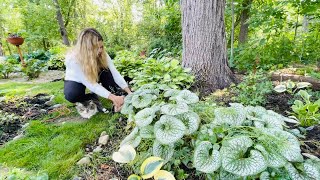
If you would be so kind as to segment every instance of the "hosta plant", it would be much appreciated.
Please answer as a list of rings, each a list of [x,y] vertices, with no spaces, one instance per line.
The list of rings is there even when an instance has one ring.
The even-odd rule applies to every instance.
[[[301,125],[304,126],[309,126],[317,124],[320,124],[320,99],[316,100],[318,101],[313,102],[310,100],[311,96],[304,90],[300,90],[298,93],[298,94],[303,100],[304,101],[296,100],[295,100],[293,106],[292,104],[293,115],[299,120]]]
[[[278,85],[274,87],[274,91],[278,92],[279,93],[287,92],[291,94],[294,94],[297,90],[308,87],[312,86],[312,84],[308,82],[300,82],[296,83],[292,81],[288,80],[290,81],[283,82]]]
[[[143,70],[136,74],[136,75],[133,79],[132,83],[134,84],[132,88],[137,89],[143,85],[148,84],[166,84],[171,88],[176,89],[180,89],[189,88],[193,82],[194,80],[194,76],[190,74],[191,69],[185,69],[181,66],[179,61],[175,59],[165,58],[163,58],[159,60],[151,59],[147,59],[144,65],[143,66]]]

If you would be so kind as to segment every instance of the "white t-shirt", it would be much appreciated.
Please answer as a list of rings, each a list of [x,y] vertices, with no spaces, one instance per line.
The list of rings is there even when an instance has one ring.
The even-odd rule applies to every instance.
[[[91,83],[86,77],[81,67],[77,61],[74,53],[67,53],[65,63],[66,67],[65,80],[75,81],[76,82],[81,83],[85,86],[92,92],[102,97],[107,98],[111,93],[101,85],[98,83]],[[128,87],[128,85],[124,79],[115,67],[109,55],[107,55],[108,67],[113,77],[116,84],[123,89],[127,87]]]

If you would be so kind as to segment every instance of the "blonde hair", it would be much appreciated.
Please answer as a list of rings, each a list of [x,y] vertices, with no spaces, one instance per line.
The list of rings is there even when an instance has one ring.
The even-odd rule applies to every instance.
[[[98,49],[100,48],[98,43],[99,41],[103,41],[103,39],[101,35],[96,29],[92,28],[87,28],[83,30],[82,30],[79,35],[77,41],[77,42],[73,50],[76,56],[76,59],[79,63],[84,73],[89,81],[93,83],[98,81],[98,74],[101,69],[106,69],[108,68],[107,59],[107,55],[105,51],[103,50],[100,57],[99,55],[98,57]]]

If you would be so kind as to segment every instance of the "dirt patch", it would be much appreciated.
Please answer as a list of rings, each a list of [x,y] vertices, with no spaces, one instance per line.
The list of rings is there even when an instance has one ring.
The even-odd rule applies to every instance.
[[[316,156],[319,158],[320,158],[320,126],[314,126],[311,130],[307,130],[306,138],[301,140],[303,143],[301,147],[302,151],[303,152],[315,155]]]
[[[16,73],[13,73],[9,75],[9,79],[0,79],[0,84],[6,83],[9,82],[16,82],[33,83],[42,83],[51,82],[55,81],[62,80],[64,76],[64,71],[54,70],[48,70],[50,71],[42,72],[38,78],[32,80],[28,80],[28,79],[24,74],[20,72]]]
[[[53,105],[52,103],[53,97],[46,94],[39,94],[33,97],[27,96],[23,98],[14,101],[4,102],[5,101],[0,102],[0,110],[1,108],[0,115],[0,146],[12,139],[18,135],[20,130],[23,126],[27,122],[32,119],[38,119],[45,115],[58,111],[60,109],[64,108],[64,106],[57,104]]]
[[[272,93],[267,95],[267,102],[264,107],[267,109],[273,110],[274,111],[278,113],[283,115],[288,116],[287,110],[288,111],[292,110],[291,109],[291,105],[289,104],[289,100],[290,100],[294,97],[290,94],[286,93],[280,93],[272,92]]]

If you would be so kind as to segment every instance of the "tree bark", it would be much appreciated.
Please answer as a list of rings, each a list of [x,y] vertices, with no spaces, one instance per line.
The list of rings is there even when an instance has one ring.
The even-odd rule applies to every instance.
[[[60,27],[60,31],[63,41],[64,44],[68,46],[70,46],[70,44],[68,38],[67,32],[65,27],[62,15],[60,6],[58,2],[58,0],[53,0],[53,2],[56,8],[56,15],[58,16],[56,16],[58,23]]]
[[[242,5],[243,10],[242,11],[240,17],[241,24],[240,28],[239,39],[239,44],[244,44],[246,41],[248,36],[249,26],[248,22],[250,15],[250,7],[252,3],[252,0],[244,0],[244,1]]]
[[[227,64],[227,54],[225,30],[224,18],[225,0],[181,0],[182,14],[182,22],[183,44],[183,49],[182,62],[183,66],[191,69],[195,76],[196,80],[194,87],[198,92],[199,90],[201,96],[206,95],[212,92],[216,89],[221,89],[230,85],[234,81],[234,76]]]

